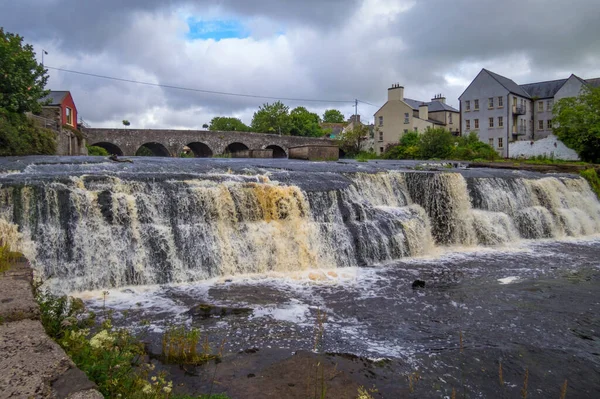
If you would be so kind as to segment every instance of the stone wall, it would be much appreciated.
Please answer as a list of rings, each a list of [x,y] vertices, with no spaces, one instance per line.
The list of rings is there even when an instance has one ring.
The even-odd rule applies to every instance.
[[[194,143],[202,143],[208,147],[213,155],[221,155],[226,153],[228,146],[237,143],[242,144],[250,150],[264,149],[276,147],[286,152],[291,147],[303,145],[335,145],[332,140],[325,138],[304,137],[244,132],[208,131],[184,130],[124,129],[112,129],[88,128],[83,130],[89,144],[93,145],[106,144],[118,147],[121,153],[126,156],[133,156],[141,146],[147,143],[156,143],[163,147],[170,156],[175,157],[182,153],[185,146],[195,149]]]
[[[22,258],[14,263],[6,273],[0,276],[0,354],[0,397],[5,398],[99,399],[103,397],[83,372],[79,370],[59,345],[47,335],[40,321],[40,312],[32,291],[32,271],[26,259]]]
[[[575,161],[580,159],[577,153],[573,150],[569,148],[554,135],[551,135],[546,138],[535,141],[520,141],[509,143],[509,158],[530,158],[538,156],[545,156],[549,158],[564,160],[571,160]]]
[[[289,149],[289,159],[296,159],[316,161],[337,161],[339,158],[339,149],[337,146],[311,145],[307,145],[303,146],[293,147]]]

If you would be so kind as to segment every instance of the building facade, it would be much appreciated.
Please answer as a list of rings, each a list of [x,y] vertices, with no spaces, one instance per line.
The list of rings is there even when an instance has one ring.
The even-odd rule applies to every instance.
[[[76,106],[70,92],[68,91],[51,91],[48,95],[40,100],[43,105],[44,103],[41,115],[42,117],[53,120],[61,126],[65,125],[77,128],[78,115]]]
[[[491,145],[503,158],[512,156],[508,150],[510,142],[519,141],[532,141],[546,138],[552,134],[552,110],[555,102],[562,98],[577,96],[583,85],[600,83],[599,79],[584,80],[574,75],[565,79],[519,85],[510,79],[483,68],[460,97],[461,134],[465,135],[475,131],[482,141]]]
[[[384,152],[387,146],[397,144],[404,134],[412,131],[423,132],[429,127],[442,127],[458,135],[460,131],[460,114],[458,110],[446,104],[445,97],[437,95],[429,102],[415,100],[404,97],[404,87],[394,83],[388,90],[388,100],[374,115],[374,123],[373,136],[368,145],[376,153],[380,155]]]

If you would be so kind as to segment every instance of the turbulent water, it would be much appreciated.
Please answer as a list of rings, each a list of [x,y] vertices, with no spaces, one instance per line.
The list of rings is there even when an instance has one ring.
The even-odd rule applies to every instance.
[[[0,233],[14,246],[18,246],[32,261],[35,267],[59,289],[70,291],[110,287],[196,281],[218,276],[371,265],[407,257],[432,253],[440,246],[499,245],[526,239],[560,238],[600,233],[600,204],[584,179],[573,176],[549,176],[521,173],[495,173],[441,168],[436,171],[410,170],[400,163],[358,164],[311,164],[289,161],[235,161],[137,160],[132,166],[84,158],[74,159],[9,158],[0,163]]]

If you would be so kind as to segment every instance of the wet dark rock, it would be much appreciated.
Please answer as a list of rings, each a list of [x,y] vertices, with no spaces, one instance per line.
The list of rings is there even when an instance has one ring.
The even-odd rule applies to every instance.
[[[425,281],[416,279],[412,284],[412,288],[415,289],[420,289],[425,288]]]
[[[249,378],[254,378],[255,376],[255,374],[251,373],[246,376]]]
[[[194,307],[186,313],[194,318],[206,319],[216,317],[223,317],[233,315],[249,315],[253,312],[251,308],[238,308],[228,307],[206,304],[199,304]]]
[[[243,350],[237,353],[243,354],[241,353],[252,354],[256,353],[260,350],[257,348],[250,348]]]

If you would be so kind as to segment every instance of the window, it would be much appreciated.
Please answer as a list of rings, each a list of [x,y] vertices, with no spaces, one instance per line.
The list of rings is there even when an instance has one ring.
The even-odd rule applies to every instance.
[[[466,111],[470,111],[470,102],[468,99],[465,103],[466,109]]]
[[[379,131],[379,141],[383,141],[384,139],[384,135],[383,131]]]
[[[408,133],[408,129],[404,129],[404,132],[405,134]]]
[[[498,138],[498,148],[503,148],[503,138]]]
[[[479,119],[474,119],[474,127],[475,129],[479,129]]]
[[[380,147],[380,153],[383,154],[384,152],[384,147]]]
[[[489,138],[489,145],[492,147],[494,147],[494,140],[493,138]]]
[[[547,111],[552,111],[553,105],[553,100],[547,100]]]
[[[68,107],[66,107],[66,124],[73,126],[73,121],[72,110]]]
[[[552,119],[548,119],[550,120],[547,120],[547,129],[550,130],[552,129]]]
[[[544,110],[544,106],[543,101],[539,101],[538,104],[538,110],[539,112],[543,112]]]
[[[503,98],[504,97],[500,96],[498,98],[498,106],[499,108],[503,107]]]
[[[493,108],[494,106],[494,98],[492,97],[488,99],[488,108]]]
[[[501,116],[499,117],[498,118],[498,127],[501,128],[503,127],[503,117]]]
[[[477,99],[475,100],[474,101],[474,110],[479,110],[479,100]]]
[[[407,124],[409,123],[409,113],[405,113],[404,116],[404,123]]]
[[[513,104],[516,108],[517,104],[517,98],[515,95],[513,98]]]
[[[383,116],[379,116],[379,126],[383,126]]]
[[[544,120],[538,120],[538,130],[544,130],[543,121]]]
[[[470,130],[471,126],[470,125],[470,120],[466,120],[465,123],[466,121],[466,129],[467,131]]]
[[[494,119],[493,117],[489,117],[489,128],[494,128]]]
[[[449,122],[448,122],[449,124],[453,124],[452,115],[452,113],[449,113]]]
[[[414,127],[414,132],[418,132],[418,127]]]

